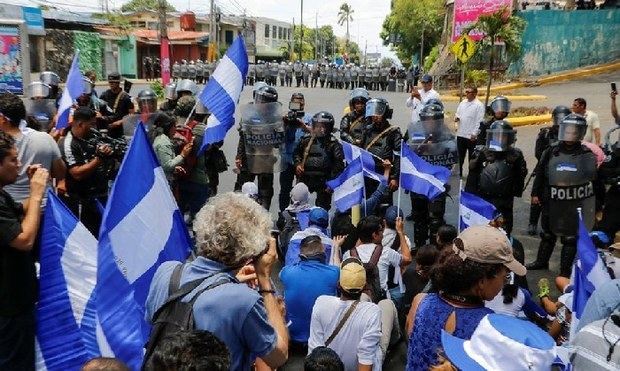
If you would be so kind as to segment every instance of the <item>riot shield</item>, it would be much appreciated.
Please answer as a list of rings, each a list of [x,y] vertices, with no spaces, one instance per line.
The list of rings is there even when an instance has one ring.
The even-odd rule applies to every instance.
[[[242,117],[242,130],[246,156],[246,166],[249,172],[256,174],[281,172],[283,164],[281,160],[284,149],[284,129],[282,107],[280,103],[276,102],[271,103],[253,104],[248,104],[242,107],[241,111]]]
[[[578,155],[567,154],[560,151],[557,156],[552,156],[547,166],[547,171],[549,175],[549,184],[550,188],[548,209],[549,213],[549,223],[552,232],[559,236],[576,236],[578,232],[578,219],[577,208],[581,208],[582,217],[588,230],[592,229],[595,219],[595,204],[594,187],[592,181],[595,177],[597,169],[595,155],[590,152]]]
[[[46,131],[49,129],[51,122],[57,111],[56,108],[54,99],[29,99],[25,101],[26,110],[29,116],[32,116],[39,126],[40,127],[35,128],[40,131]]]
[[[144,115],[138,113],[128,115],[123,118],[123,134],[127,139],[133,137],[136,128],[139,122],[143,122],[145,126],[147,133],[153,129],[155,120],[159,114],[159,113],[146,114]]]
[[[458,153],[455,136],[443,122],[443,120],[426,120],[408,124],[408,136],[407,143],[412,150],[426,161],[434,165],[440,165],[450,168],[458,162]]]

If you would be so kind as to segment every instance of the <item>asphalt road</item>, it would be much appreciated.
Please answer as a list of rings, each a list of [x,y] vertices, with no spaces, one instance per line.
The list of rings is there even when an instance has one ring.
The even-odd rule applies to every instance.
[[[529,107],[546,106],[552,108],[560,104],[570,106],[575,97],[584,97],[588,103],[588,109],[595,111],[600,116],[603,136],[613,124],[610,111],[610,81],[620,81],[620,71],[610,73],[602,74],[571,81],[512,91],[511,94],[536,94],[545,95],[548,99],[541,101],[521,101],[513,103],[512,108],[522,106]],[[303,92],[306,100],[306,112],[313,113],[324,110],[332,113],[338,122],[348,101],[348,91],[316,88],[295,88],[277,87],[281,102],[287,102],[293,92]],[[523,197],[515,200],[514,215],[514,228],[513,235],[523,243],[526,255],[526,262],[532,261],[536,255],[539,238],[526,235],[526,229],[528,224],[530,184]],[[371,91],[371,97],[385,97],[395,111],[391,123],[399,126],[404,134],[410,117],[410,111],[405,105],[407,93],[379,92]],[[534,146],[536,137],[542,125],[518,127],[516,146],[523,151],[530,172],[535,167]],[[452,190],[452,200],[447,200],[446,222],[457,225],[458,209],[458,171],[454,172],[451,180]],[[536,282],[542,277],[553,278],[558,270],[560,248],[557,247],[551,260],[551,271],[534,271],[527,274],[531,289],[536,289]],[[403,342],[395,351],[384,367],[385,370],[402,370],[406,355],[406,347]],[[224,149],[230,164],[234,166],[234,158],[236,151],[238,135],[236,130],[231,130],[225,140]],[[232,191],[236,176],[232,171],[232,167],[228,172],[221,174],[220,191]],[[276,174],[274,183],[275,193],[272,203],[271,212],[275,220],[277,213],[277,196],[280,192]],[[457,106],[457,102],[446,102],[447,122],[452,122],[452,118]],[[401,198],[401,207],[407,216],[412,208],[408,196],[403,194]],[[241,104],[251,101],[251,87],[245,87],[240,99]],[[293,356],[288,369],[301,369],[301,357]],[[145,85],[134,85],[130,95],[135,96]],[[412,222],[406,222],[406,231],[411,237],[413,230]]]

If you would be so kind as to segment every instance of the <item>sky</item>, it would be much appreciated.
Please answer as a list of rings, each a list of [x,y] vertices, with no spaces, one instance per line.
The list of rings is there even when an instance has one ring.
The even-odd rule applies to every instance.
[[[379,36],[384,18],[390,13],[390,0],[347,0],[353,10],[353,20],[349,27],[350,39],[358,44],[362,52],[367,44],[367,53],[381,52],[384,57],[396,58],[395,53],[388,47],[383,46]],[[244,8],[248,16],[262,16],[292,23],[294,18],[295,24],[299,24],[301,16],[301,0],[215,0],[224,13],[242,14]],[[344,0],[331,1],[311,0],[304,1],[303,16],[304,25],[314,27],[317,22],[319,27],[326,25],[331,25],[336,35],[344,37],[346,33],[346,25],[340,26],[337,23],[339,7]],[[101,0],[0,0],[4,2],[32,6],[43,5],[54,6],[62,10],[93,12],[101,9]],[[195,12],[208,13],[210,0],[167,0],[179,11],[191,10]],[[130,0],[107,0],[110,8],[117,8]]]

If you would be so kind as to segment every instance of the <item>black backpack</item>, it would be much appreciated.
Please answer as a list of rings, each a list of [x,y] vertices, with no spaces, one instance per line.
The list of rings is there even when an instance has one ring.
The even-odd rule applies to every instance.
[[[283,224],[279,238],[279,249],[278,253],[280,258],[284,261],[290,240],[295,233],[301,230],[300,224],[298,219],[295,213],[292,213],[286,210],[285,210],[280,214],[283,219]]]
[[[155,350],[164,338],[168,335],[187,330],[193,330],[195,326],[193,311],[193,307],[195,302],[203,292],[232,281],[228,279],[220,279],[197,292],[191,300],[185,303],[181,300],[195,289],[207,279],[223,272],[220,271],[199,279],[192,281],[180,286],[181,273],[185,264],[179,264],[174,268],[169,285],[169,296],[165,303],[156,311],[153,317],[153,325],[146,348],[142,370],[148,370],[150,360]]]
[[[366,284],[363,290],[363,292],[369,296],[374,304],[382,300],[387,298],[385,291],[381,287],[378,265],[383,249],[382,245],[377,244],[374,249],[371,257],[368,262],[362,262],[366,272]],[[361,260],[356,247],[350,250],[350,255]]]

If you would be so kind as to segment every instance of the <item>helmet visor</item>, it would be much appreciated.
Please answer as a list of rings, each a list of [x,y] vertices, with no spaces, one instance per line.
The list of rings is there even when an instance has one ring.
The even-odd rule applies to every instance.
[[[152,113],[156,111],[156,109],[157,101],[155,97],[152,97],[148,96],[150,97],[138,98],[138,105],[140,109],[141,112],[146,113],[144,112]]]
[[[30,98],[46,98],[50,93],[50,86],[46,84],[34,82],[35,83],[31,83],[28,87],[28,93]]]
[[[584,125],[580,125],[573,123],[563,123],[559,125],[558,140],[560,141],[573,142],[577,142],[582,140],[585,135],[586,129],[587,127]]]
[[[165,98],[169,100],[173,100],[177,99],[176,84],[167,84],[165,88]]]
[[[560,112],[553,114],[553,118],[552,116],[554,126],[558,126],[570,112]]]
[[[384,116],[387,110],[387,106],[384,102],[378,101],[369,101],[366,105],[366,110],[365,117],[380,116]]]
[[[511,112],[510,111],[511,104],[509,100],[505,99],[497,99],[492,102],[491,103],[491,109],[492,109],[494,113],[502,112],[507,113]]]
[[[486,145],[491,151],[500,152],[508,150],[514,142],[515,134],[514,130],[497,129],[487,131]]]

